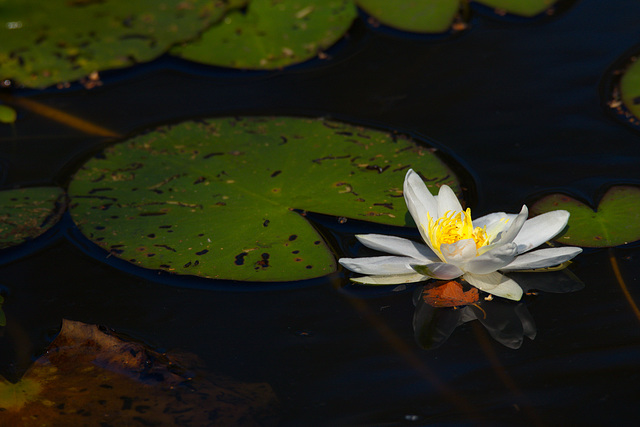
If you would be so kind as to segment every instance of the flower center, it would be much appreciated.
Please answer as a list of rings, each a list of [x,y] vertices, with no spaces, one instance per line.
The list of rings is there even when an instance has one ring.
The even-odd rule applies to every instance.
[[[473,239],[476,245],[476,250],[488,243],[489,239],[485,228],[481,227],[473,227],[470,210],[468,207],[465,211],[455,215],[453,211],[448,211],[441,217],[435,220],[427,213],[428,223],[426,231],[434,250],[440,253],[440,247],[442,243],[447,244],[454,243],[460,240],[469,239]]]

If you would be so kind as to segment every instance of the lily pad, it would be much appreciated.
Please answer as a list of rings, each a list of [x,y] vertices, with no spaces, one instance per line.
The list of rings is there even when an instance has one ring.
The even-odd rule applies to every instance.
[[[28,87],[44,87],[60,82],[77,80],[99,70],[119,68],[156,58],[177,42],[193,38],[211,23],[221,18],[227,7],[225,2],[201,0],[170,0],[166,1],[150,0],[51,0],[43,2],[38,0],[1,0],[0,5],[0,79],[14,79]]]
[[[102,154],[88,161],[74,176],[69,188],[71,216],[84,234],[114,255],[142,267],[211,278],[257,281],[287,281],[319,277],[336,271],[335,259],[319,233],[293,208],[348,218],[363,219],[385,224],[404,225],[407,212],[402,193],[403,176],[410,167],[424,175],[432,192],[445,183],[459,191],[459,185],[453,173],[432,151],[401,136],[327,120],[283,117],[279,118],[219,118],[162,127],[153,132],[110,147]]]
[[[495,9],[499,13],[506,13],[526,17],[532,17],[540,14],[551,8],[558,0],[474,0],[477,2]]]
[[[29,188],[0,191],[0,249],[2,249],[20,244],[30,239],[34,239],[48,230],[60,219],[65,206],[64,200],[65,196],[64,191],[57,187],[34,187]]]
[[[10,124],[15,122],[17,118],[17,114],[16,110],[12,108],[5,105],[0,105],[0,123]]]
[[[459,12],[461,0],[398,0],[394,1],[384,0],[356,0],[356,4],[363,10],[383,24],[400,30],[421,33],[439,33],[448,31]]]
[[[624,72],[620,80],[620,94],[622,101],[625,106],[636,118],[640,118],[640,61],[633,61]]]
[[[640,188],[633,186],[614,186],[607,191],[600,201],[595,211],[589,206],[565,194],[551,194],[536,202],[532,207],[531,212],[536,215],[553,210],[562,209],[569,211],[570,215],[568,226],[555,240],[564,244],[587,247],[608,247],[621,245],[640,240]]]
[[[356,17],[356,8],[351,0],[250,0],[245,12],[237,10],[229,12],[220,24],[213,26],[203,34],[199,40],[187,43],[173,49],[172,53],[187,59],[206,64],[245,69],[275,69],[304,61],[314,57],[343,37]]]
[[[242,383],[214,375],[202,369],[193,354],[159,353],[139,343],[124,340],[102,331],[97,326],[63,319],[61,332],[44,354],[30,368],[22,379],[14,384],[0,378],[0,406],[2,425],[13,426],[54,426],[145,425],[149,426],[194,425],[275,425],[277,420],[277,398],[267,383]]]

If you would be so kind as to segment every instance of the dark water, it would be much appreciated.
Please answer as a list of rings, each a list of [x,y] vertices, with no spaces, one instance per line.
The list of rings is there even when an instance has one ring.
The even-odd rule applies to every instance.
[[[633,425],[640,414],[640,324],[615,277],[611,259],[615,259],[632,298],[640,299],[640,247],[632,246],[607,250],[588,250],[577,258],[570,270],[587,285],[583,291],[564,294],[541,293],[524,299],[537,327],[537,336],[514,351],[495,342],[476,321],[459,327],[441,347],[427,351],[415,344],[412,326],[413,310],[411,293],[345,291],[342,274],[299,287],[241,292],[173,287],[101,263],[63,237],[29,256],[12,261],[10,252],[0,267],[0,283],[11,291],[3,308],[10,322],[20,325],[29,340],[4,339],[0,360],[6,367],[36,353],[64,318],[105,325],[162,349],[177,348],[197,354],[215,371],[245,382],[269,382],[279,399],[282,425],[417,425],[430,424]],[[640,2],[629,0],[612,2],[579,0],[557,16],[531,21],[506,21],[474,13],[468,31],[451,38],[420,37],[369,28],[362,21],[355,24],[349,38],[330,51],[331,60],[312,62],[276,72],[245,72],[213,69],[166,58],[130,70],[102,73],[105,85],[88,91],[80,89],[16,92],[127,135],[164,122],[203,116],[266,114],[326,116],[426,137],[460,168],[475,215],[502,210],[513,211],[542,193],[563,190],[587,200],[595,200],[608,184],[640,182],[640,134],[612,115],[602,94],[608,68],[640,42]],[[51,183],[64,185],[80,160],[108,142],[25,112],[13,128],[0,127],[0,147],[6,186]],[[353,230],[335,224],[342,234]]]

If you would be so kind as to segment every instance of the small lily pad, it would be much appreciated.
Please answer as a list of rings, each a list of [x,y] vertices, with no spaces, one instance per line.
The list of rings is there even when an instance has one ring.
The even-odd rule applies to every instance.
[[[0,249],[2,249],[20,244],[27,240],[36,238],[45,232],[59,221],[65,206],[64,201],[65,195],[63,189],[56,187],[34,187],[29,188],[0,191]]]
[[[460,8],[461,0],[398,0],[394,1],[384,0],[356,0],[356,4],[363,10],[383,24],[400,30],[421,33],[441,33],[449,30]]]
[[[589,206],[565,194],[551,194],[537,201],[532,207],[531,212],[535,215],[558,209],[563,209],[570,212],[568,227],[554,239],[564,244],[587,247],[608,247],[621,245],[640,240],[640,188],[633,186],[613,186],[605,193],[595,211]]]
[[[162,127],[152,132],[113,146],[89,161],[76,173],[69,187],[71,215],[83,233],[96,243],[116,256],[142,267],[211,278],[257,281],[288,281],[319,277],[336,271],[335,258],[320,235],[295,209],[395,225],[405,225],[407,211],[402,193],[404,176],[409,168],[421,172],[433,192],[444,183],[459,191],[459,185],[452,171],[430,150],[400,136],[326,120],[284,117],[280,118],[219,118]]]
[[[620,93],[623,104],[636,118],[640,118],[640,61],[633,61],[624,72],[620,80]]]
[[[213,65],[245,69],[275,69],[301,62],[314,57],[343,37],[356,17],[356,8],[351,0],[251,0],[248,4],[246,11],[235,10],[228,13],[222,21],[202,34],[201,39],[187,43],[172,50],[173,54],[198,62]]]
[[[16,121],[17,117],[17,112],[12,108],[8,106],[4,105],[0,105],[0,123],[4,123],[8,124],[13,123]]]
[[[474,0],[477,2],[495,9],[499,13],[506,13],[526,17],[533,17],[542,13],[551,8],[558,0]]]
[[[221,18],[227,7],[225,2],[201,0],[179,0],[168,1],[146,0],[129,1],[125,0],[51,0],[43,2],[38,0],[14,0],[0,2],[0,15],[2,22],[0,28],[0,79],[14,79],[29,87],[44,87],[61,82],[77,80],[97,71],[124,67],[156,58],[177,42],[193,38],[211,23]]]

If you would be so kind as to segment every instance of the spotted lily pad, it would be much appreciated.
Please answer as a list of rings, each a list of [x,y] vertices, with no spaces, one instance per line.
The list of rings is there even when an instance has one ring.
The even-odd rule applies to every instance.
[[[64,209],[64,191],[56,187],[34,187],[28,188],[0,191],[0,249],[16,245],[37,237],[45,232],[58,221]]]
[[[296,118],[220,118],[162,127],[153,132],[113,146],[89,161],[74,176],[69,188],[71,214],[83,233],[96,243],[116,256],[143,267],[212,278],[257,281],[284,281],[319,277],[336,271],[335,258],[319,234],[295,209],[396,225],[405,225],[406,208],[402,194],[403,177],[410,167],[423,174],[432,190],[445,183],[459,190],[456,178],[432,151],[402,137],[368,129],[325,120]]]
[[[532,206],[531,212],[536,215],[553,210],[562,209],[569,211],[570,215],[568,226],[555,240],[565,244],[588,247],[605,247],[616,246],[640,240],[640,188],[633,186],[613,186],[606,192],[595,211],[589,206],[567,195],[561,194],[552,194],[541,199]]]
[[[383,24],[400,30],[421,33],[439,33],[448,31],[460,9],[461,0],[397,0],[393,1],[385,0],[356,0],[356,4],[363,10]]]
[[[351,0],[250,0],[245,12],[237,10],[229,12],[221,23],[212,27],[204,33],[199,40],[174,48],[172,53],[181,57],[206,64],[247,69],[275,69],[304,61],[314,57],[343,37],[356,16],[356,8]]]
[[[477,2],[493,8],[500,13],[506,13],[526,17],[532,17],[540,14],[551,8],[558,0],[475,0]]]
[[[96,71],[129,66],[138,62],[151,60],[165,52],[171,45],[194,37],[212,22],[221,18],[227,7],[224,1],[190,0],[51,0],[43,2],[38,0],[0,0],[0,79],[14,79],[29,87],[45,87],[59,82],[76,80]]]

